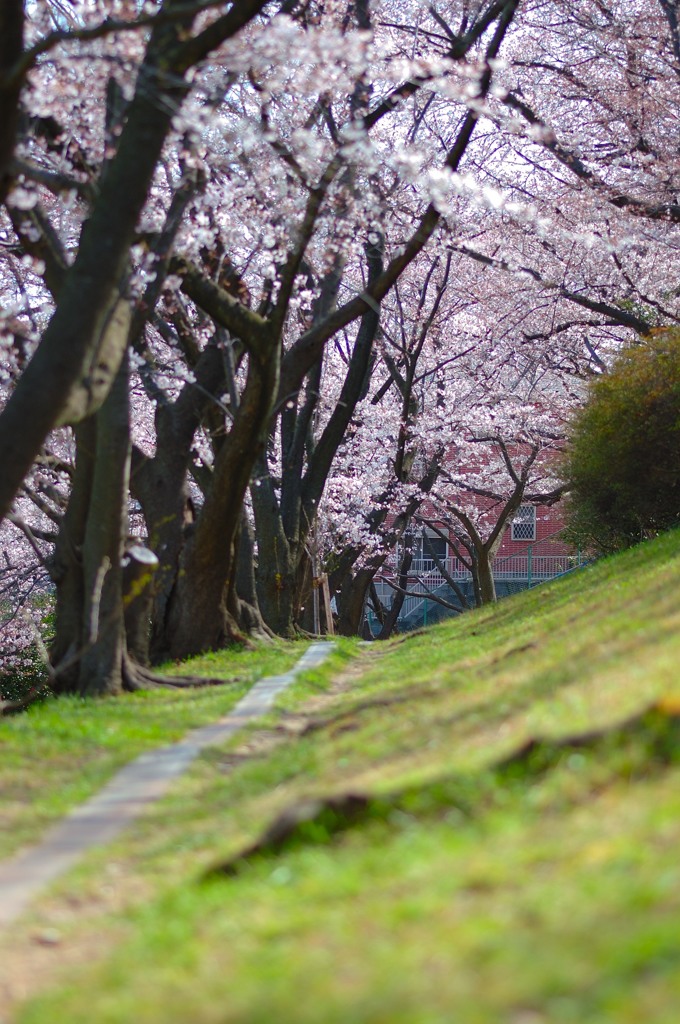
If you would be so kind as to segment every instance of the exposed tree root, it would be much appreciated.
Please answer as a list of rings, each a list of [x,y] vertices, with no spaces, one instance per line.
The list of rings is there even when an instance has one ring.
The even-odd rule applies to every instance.
[[[127,656],[124,660],[123,671],[123,686],[128,693],[157,688],[199,688],[211,686],[223,686],[239,681],[236,677],[228,679],[213,677],[205,677],[189,675],[166,675],[157,673],[135,662]]]
[[[124,691],[130,693],[159,688],[188,689],[209,687],[226,686],[239,682],[242,678],[237,676],[228,678],[208,677],[189,675],[167,675],[156,673],[125,656],[122,675]],[[51,690],[48,683],[42,683],[32,687],[20,698],[13,700],[0,700],[0,717],[21,713],[36,703],[48,697],[60,696],[67,692]]]
[[[413,702],[415,698],[413,692],[405,694],[399,694],[388,697],[368,699],[350,708],[340,711],[336,714],[322,718],[311,718],[297,733],[301,737],[317,731],[333,727],[369,710]],[[421,690],[417,696],[422,696]]]
[[[675,756],[680,757],[680,700],[662,698],[614,726],[607,726],[550,740],[538,737],[530,737],[515,751],[492,766],[494,770],[502,772],[520,769],[536,774],[549,769],[566,750],[596,749],[598,745],[608,742],[616,743],[637,737],[645,738],[650,756],[667,763]]]
[[[296,842],[327,842],[329,838],[364,820],[369,809],[369,800],[364,794],[346,793],[322,798],[306,800],[288,807],[276,817],[256,841],[223,864],[211,870],[208,875],[234,875],[247,859],[259,854],[276,854]]]
[[[223,863],[210,870],[206,876],[235,875],[246,861],[257,855],[274,856],[295,845],[327,843],[335,836],[370,819],[384,819],[398,811],[410,817],[438,813],[442,808],[455,806],[472,815],[484,805],[486,789],[480,776],[480,788],[476,794],[474,777],[451,776],[417,789],[406,789],[378,797],[350,792],[298,802],[283,810],[254,842]],[[514,751],[489,766],[488,771],[504,777],[537,777],[557,766],[567,751],[604,748],[638,738],[644,745],[644,755],[652,769],[680,760],[680,698],[666,698],[648,705],[625,721],[553,740],[536,737],[527,739]],[[312,728],[330,724],[328,720],[310,724]]]

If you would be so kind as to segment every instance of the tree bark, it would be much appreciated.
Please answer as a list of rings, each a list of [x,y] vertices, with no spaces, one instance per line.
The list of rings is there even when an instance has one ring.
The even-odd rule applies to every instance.
[[[210,405],[224,382],[224,371],[220,352],[215,344],[210,344],[201,355],[194,369],[196,384],[186,384],[176,401],[157,407],[155,419],[157,443],[154,457],[148,457],[133,449],[131,489],[134,496],[141,504],[147,528],[148,544],[160,561],[153,583],[149,658],[153,664],[169,657],[168,638],[168,619],[170,600],[177,582],[183,550],[196,528],[195,513],[190,502],[187,479],[194,436]]]
[[[362,633],[362,629],[367,592],[374,578],[376,570],[371,567],[360,569],[354,576],[347,574],[338,594],[338,617],[336,629],[338,634],[344,636],[355,636]]]
[[[129,469],[129,406],[127,360],[121,366],[107,398],[97,415],[97,440],[95,469],[83,549],[83,571],[85,591],[84,620],[78,689],[82,696],[118,695],[123,689],[123,657],[125,649],[125,637],[122,580],[122,559],[127,530],[127,504]]]
[[[411,549],[407,548],[401,561],[398,580],[400,590],[395,592],[391,606],[386,614],[380,631],[376,639],[381,640],[389,639],[395,628],[406,597],[406,592],[408,584],[408,574],[413,558],[413,553]]]
[[[337,403],[317,442],[312,436],[311,425],[320,394],[322,359],[310,370],[305,399],[300,410],[283,408],[281,416],[282,460],[281,500],[277,500],[265,460],[256,486],[252,490],[260,556],[257,576],[260,605],[265,620],[274,632],[282,636],[294,636],[305,600],[305,592],[307,547],[315,526],[318,509],[333,462],[357,406],[368,386],[374,341],[379,327],[379,308],[375,304],[362,316],[352,354]],[[382,271],[382,239],[366,245],[369,282],[376,280]],[[320,305],[319,316],[328,311],[323,300]]]
[[[493,557],[484,544],[481,548],[477,549],[477,556],[475,562],[480,601],[482,605],[493,603],[497,600],[493,570]]]
[[[275,634],[285,637],[294,637],[295,558],[293,549],[297,542],[297,536],[286,536],[281,509],[275,493],[273,482],[267,471],[266,460],[259,459],[257,478],[251,489],[252,500],[258,541],[258,563],[256,576],[258,601],[265,622]],[[287,485],[284,479],[282,485],[285,489]]]
[[[72,492],[60,528],[51,569],[51,574],[56,587],[55,639],[49,656],[56,673],[52,687],[58,692],[76,692],[78,679],[78,659],[83,629],[83,612],[85,600],[82,566],[82,555],[94,473],[97,435],[95,417],[91,417],[76,428],[76,457]]]
[[[23,51],[24,15],[24,0],[4,0],[0,7],[0,205],[5,201],[9,185],[8,169],[14,152],[19,116],[19,102],[22,82],[20,78],[12,80],[11,72]]]
[[[266,624],[260,610],[256,586],[255,571],[254,534],[246,512],[242,509],[237,545],[236,588],[238,607],[238,622],[245,632],[272,638],[273,632]]]
[[[74,487],[57,544],[53,574],[57,584],[56,637],[51,654],[56,677],[55,688],[60,692],[76,692],[85,697],[121,693],[124,684],[123,667],[125,643],[121,561],[126,534],[129,457],[129,408],[127,361],[123,362],[104,404],[96,415],[83,422],[77,429],[77,451]]]
[[[123,598],[125,633],[127,650],[137,664],[145,666],[149,665],[149,639],[153,598],[152,583],[159,566],[158,558],[147,548],[134,544],[126,553],[123,562]]]
[[[193,14],[154,26],[115,155],[105,168],[97,187],[97,198],[90,216],[83,226],[76,258],[66,273],[56,309],[38,347],[0,417],[0,519],[5,516],[44,439],[70,408],[77,420],[93,413],[104,399],[124,352],[124,346],[100,360],[100,352],[108,327],[119,314],[122,285],[140,214],[146,201],[153,175],[173,118],[188,89],[184,76],[190,67],[226,39],[236,34],[264,8],[266,0],[242,0],[192,38],[190,31]],[[2,34],[2,56],[6,60],[10,46],[17,45],[16,58],[21,56],[21,26],[16,23],[20,13],[16,0],[7,0],[2,9],[10,32],[9,39]],[[11,87],[1,99],[9,116],[9,126],[3,126],[6,151],[11,143],[15,97]],[[180,0],[166,0],[165,7],[174,8]]]
[[[230,431],[222,445],[215,463],[212,487],[206,499],[194,532],[183,551],[176,585],[170,598],[166,641],[171,657],[181,658],[219,647],[230,641],[242,642],[245,638],[238,626],[237,618],[239,611],[235,588],[237,565],[236,543],[243,503],[255,463],[264,449],[278,386],[280,358],[280,340],[273,331],[261,338],[258,353],[250,353],[245,388]]]

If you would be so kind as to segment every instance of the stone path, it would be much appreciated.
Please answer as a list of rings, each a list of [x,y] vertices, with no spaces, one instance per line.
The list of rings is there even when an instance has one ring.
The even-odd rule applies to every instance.
[[[299,674],[319,665],[327,657],[334,645],[329,642],[318,642],[311,645],[293,669],[282,675],[265,678],[256,683],[225,717],[213,724],[193,730],[180,742],[142,755],[118,772],[102,790],[52,828],[41,843],[0,863],[0,928],[17,919],[38,892],[74,865],[90,848],[109,842],[129,823],[144,812],[147,807],[166,793],[172,783],[206,747],[227,740],[247,723],[270,710],[276,697],[292,683]]]

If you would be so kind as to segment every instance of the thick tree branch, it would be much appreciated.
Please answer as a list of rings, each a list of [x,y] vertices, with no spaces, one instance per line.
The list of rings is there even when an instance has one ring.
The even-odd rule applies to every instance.
[[[166,71],[167,53],[173,41],[164,29],[153,34],[117,152],[101,180],[98,201],[83,228],[78,255],[65,276],[57,308],[34,355],[0,417],[0,457],[4,470],[0,491],[0,515],[5,515],[12,499],[50,429],[73,413],[69,406],[75,389],[81,388],[92,395],[93,403],[79,404],[76,415],[91,412],[104,398],[127,343],[127,331],[119,320],[122,314],[120,292],[139,214],[142,209],[160,152],[171,124],[172,112],[185,90],[173,75],[170,83]],[[98,365],[99,347],[115,337],[120,344],[117,358],[107,359],[105,368]]]
[[[369,369],[373,344],[379,325],[379,310],[370,309],[363,314],[351,359],[338,400],[310,458],[303,485],[303,507],[309,521],[313,521],[314,515],[322,494],[335,455],[341,443],[361,395]],[[369,267],[368,280],[376,279],[382,271],[382,239],[378,238],[366,246]]]
[[[284,357],[281,376],[280,398],[297,390],[309,369],[316,360],[326,340],[361,315],[367,309],[377,309],[381,301],[404,271],[422,250],[432,236],[441,219],[440,211],[431,202],[421,217],[420,222],[401,252],[393,257],[382,274],[360,294],[333,313],[323,322],[302,335]],[[498,54],[502,42],[515,14],[519,0],[511,0],[505,3],[493,37],[486,51],[486,67],[481,79],[476,103],[487,95],[491,83],[492,73],[490,63]],[[447,156],[444,166],[454,172],[458,169],[467,149],[480,115],[476,109],[470,109],[466,114],[455,141]]]
[[[620,189],[614,189],[593,171],[589,170],[582,160],[573,152],[559,143],[554,132],[534,111],[525,101],[515,94],[509,93],[505,98],[505,102],[512,108],[518,111],[532,127],[541,129],[536,142],[554,155],[559,162],[616,208],[625,209],[634,214],[653,220],[665,220],[680,224],[680,205],[676,203],[651,204],[633,196],[621,194]]]
[[[132,20],[124,20],[111,17],[107,17],[97,24],[68,29],[58,29],[49,33],[23,53],[23,46],[16,47],[11,54],[12,62],[9,68],[6,80],[8,84],[20,88],[27,73],[35,65],[39,58],[61,44],[94,41],[112,35],[151,29],[178,22],[190,23],[196,15],[202,11],[222,5],[225,0],[195,0],[195,2],[170,1],[157,14],[141,15]],[[16,6],[23,7],[22,0],[3,0],[6,6],[12,3]],[[2,21],[0,21],[0,38],[2,38]]]
[[[22,517],[11,512],[7,517],[8,521],[22,532],[29,543],[40,563],[43,567],[47,567],[47,561],[45,556],[38,545],[37,540],[42,540],[49,543],[54,543],[59,535],[55,532],[45,531],[35,527],[30,526]]]
[[[680,77],[680,25],[678,7],[678,0],[658,0],[663,10],[669,25],[671,36],[671,43],[676,62],[676,72]]]
[[[80,197],[88,202],[92,202],[96,196],[96,190],[92,184],[78,180],[67,174],[47,170],[18,157],[14,157],[9,164],[9,170],[13,176],[21,175],[30,180],[42,185],[55,195],[76,192]]]
[[[227,13],[217,19],[200,33],[182,45],[178,66],[184,72],[205,58],[215,49],[228,39],[234,36],[261,13],[271,0],[235,0]]]
[[[322,203],[343,162],[339,154],[328,165],[318,185],[310,191],[295,247],[290,253],[280,276],[280,289],[272,319],[275,330],[281,331],[288,308],[295,280],[314,230]]]
[[[23,0],[4,0],[0,5],[0,204],[4,202],[9,185],[8,173],[15,146],[19,117],[19,103],[22,81],[13,77],[12,68],[18,54],[23,52],[24,10]]]
[[[15,232],[25,252],[42,261],[45,266],[44,281],[56,301],[68,270],[67,258],[60,239],[41,205],[37,205],[28,211],[19,211],[10,207],[10,214]]]
[[[218,324],[240,338],[244,345],[258,357],[266,351],[266,338],[271,330],[269,321],[244,305],[225,290],[210,280],[193,264],[181,257],[177,256],[170,260],[169,270],[182,278],[182,288],[189,298],[213,319]]]
[[[482,264],[509,273],[527,276],[547,290],[554,291],[562,297],[593,312],[606,316],[612,325],[617,325],[633,329],[642,336],[648,335],[650,328],[649,324],[632,314],[611,304],[591,299],[568,289],[561,284],[544,279],[539,272],[528,266],[515,266],[504,260],[486,255],[463,245],[452,246],[457,251]]]

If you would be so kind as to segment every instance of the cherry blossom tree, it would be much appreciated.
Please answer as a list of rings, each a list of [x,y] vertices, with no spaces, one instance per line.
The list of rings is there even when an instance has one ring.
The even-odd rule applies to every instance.
[[[378,371],[368,409],[362,409],[361,434],[357,430],[346,463],[366,466],[374,488],[364,483],[364,509],[375,506],[365,517],[367,533],[374,533],[372,545],[365,535],[353,551],[362,568],[355,579],[365,592],[397,539],[415,523],[433,528],[449,543],[457,535],[464,559],[475,575],[480,600],[495,600],[491,565],[508,523],[523,500],[553,502],[563,490],[555,475],[555,457],[569,411],[580,399],[582,377],[593,365],[594,327],[581,353],[565,328],[555,336],[518,339],[515,326],[531,324],[533,295],[506,297],[505,318],[499,317],[498,284],[504,286],[503,274],[491,273],[482,286],[465,260],[456,279],[452,281],[452,252],[443,260],[420,265],[420,273],[407,274],[395,290],[393,307],[384,306],[382,355],[383,381]],[[410,543],[402,543],[398,574],[406,581],[412,555]],[[386,636],[397,614],[406,585],[403,581],[393,587],[398,592],[385,628]],[[341,493],[330,513],[336,522],[347,497]],[[416,483],[424,471],[426,480],[432,466],[437,468],[426,489]],[[370,445],[389,454],[379,477],[377,452]],[[609,340],[607,327],[601,342]]]
[[[673,127],[680,85],[677,15],[670,0],[482,0],[439,0],[431,6],[387,0],[245,0],[241,2],[82,0],[4,5],[0,31],[0,173],[5,407],[0,414],[1,507],[35,556],[30,534],[57,583],[57,635],[51,659],[64,688],[96,693],[151,683],[137,661],[184,656],[260,630],[289,633],[300,624],[310,580],[309,552],[324,544],[338,582],[350,580],[353,629],[370,579],[437,479],[438,497],[463,513],[473,451],[497,452],[509,476],[501,488],[483,481],[497,455],[482,458],[475,487],[513,505],[519,481],[531,493],[554,427],[545,421],[545,394],[576,402],[580,376],[602,370],[620,345],[677,319],[677,160]],[[66,430],[68,454],[51,486],[64,496],[57,507],[31,482],[41,461],[56,456],[54,428]],[[122,557],[137,538],[157,557],[137,579]],[[531,397],[509,383],[540,379]],[[140,522],[130,528],[130,490]]]

